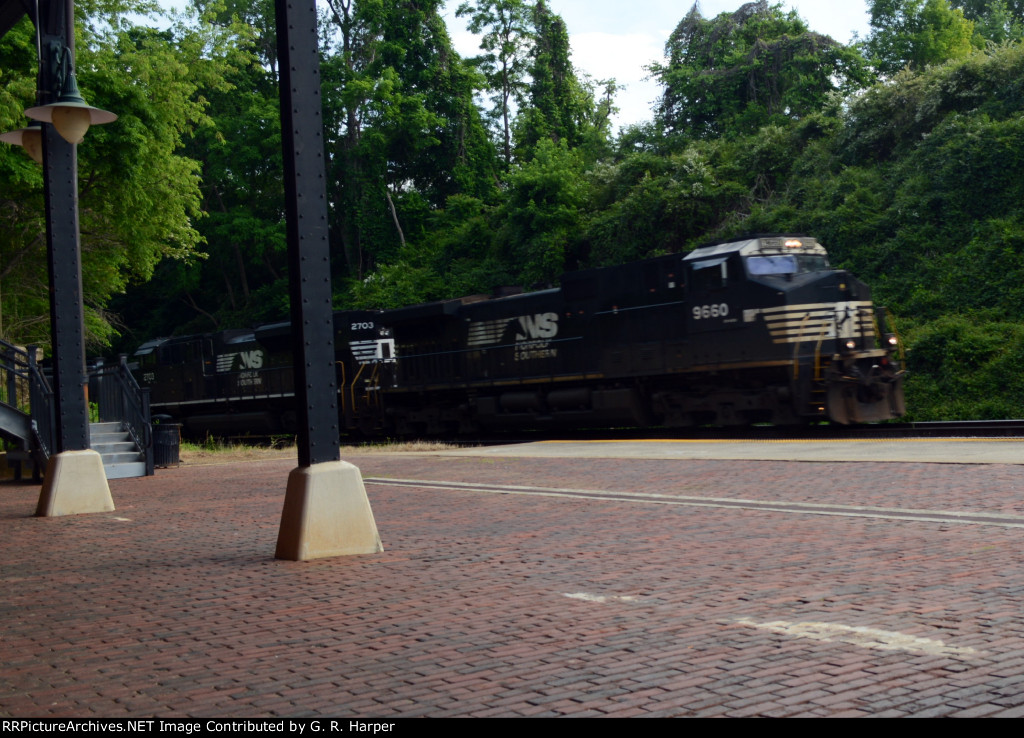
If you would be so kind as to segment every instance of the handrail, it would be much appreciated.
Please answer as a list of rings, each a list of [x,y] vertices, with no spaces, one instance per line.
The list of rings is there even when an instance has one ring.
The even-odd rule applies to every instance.
[[[341,404],[341,414],[346,416],[347,410],[345,400],[345,395],[344,391],[346,382],[346,367],[344,361],[335,361],[336,366],[340,367],[340,373],[341,375],[339,385],[339,393]]]
[[[359,370],[353,379],[350,387],[353,415],[358,413],[355,400],[355,387],[356,383],[366,367],[366,364],[361,364]]]
[[[36,362],[36,352],[34,346],[30,346],[27,356],[27,363],[30,397],[29,401],[31,422],[34,438],[44,458],[48,460],[56,448],[56,444],[53,393],[48,381]]]
[[[799,379],[799,349],[801,341],[798,340],[794,342],[793,357],[793,380],[795,381]],[[801,321],[798,330],[798,336],[803,337],[804,326],[805,326],[810,317],[810,313],[806,313]]]
[[[0,401],[15,408],[19,407],[18,397],[19,393],[19,384],[23,385],[20,392],[24,392],[24,384],[29,380],[29,353],[27,349],[23,349],[0,339],[0,371],[7,373],[2,388],[6,391]],[[36,354],[33,346],[33,356]]]
[[[815,348],[814,357],[814,368],[813,381],[819,381],[822,379],[821,370],[821,349],[825,338],[827,334],[827,322],[823,320]]]
[[[121,423],[123,431],[128,433],[138,448],[144,452],[147,476],[154,474],[152,431],[150,419],[150,407],[149,388],[141,388],[138,384],[128,367],[126,355],[121,355],[117,365],[96,367],[90,370],[90,378],[99,380],[95,400],[98,408],[100,420],[109,420]]]
[[[36,346],[20,347],[0,339],[0,369],[5,375],[0,385],[4,391],[0,401],[27,418],[27,437],[21,437],[22,450],[30,453],[38,469],[42,467],[56,449],[55,422],[53,403],[53,392],[36,359],[38,351]]]

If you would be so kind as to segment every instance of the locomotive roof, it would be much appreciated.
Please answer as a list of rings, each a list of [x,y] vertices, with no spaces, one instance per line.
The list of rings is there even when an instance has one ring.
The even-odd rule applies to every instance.
[[[147,341],[140,345],[134,353],[133,356],[142,356],[150,354],[158,347],[167,341],[169,339],[163,338],[158,338]]]
[[[691,261],[709,257],[722,256],[738,253],[744,256],[755,255],[767,255],[787,253],[816,254],[827,255],[826,250],[813,237],[797,235],[774,235],[754,237],[697,248],[685,257],[683,261]]]
[[[381,315],[390,323],[395,323],[458,316],[463,306],[470,305],[474,307],[496,304],[506,304],[513,301],[534,299],[540,295],[556,293],[558,288],[550,288],[531,292],[524,292],[491,298],[486,296],[476,295],[408,306],[384,311]]]

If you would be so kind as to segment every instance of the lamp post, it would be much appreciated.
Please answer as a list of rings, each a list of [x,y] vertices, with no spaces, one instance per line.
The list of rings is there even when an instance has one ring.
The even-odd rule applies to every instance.
[[[81,140],[84,104],[71,100],[71,114],[58,109],[66,92],[78,93],[74,78],[74,0],[37,0],[35,19],[39,49],[39,95],[42,105],[25,112],[43,121],[42,136],[45,209],[50,286],[51,328],[53,351],[54,413],[56,424],[55,452],[47,466],[36,515],[49,516],[114,510],[100,454],[90,449],[88,406],[85,391],[88,379],[86,374],[78,209],[77,140]],[[57,124],[63,129],[63,135],[58,133]]]

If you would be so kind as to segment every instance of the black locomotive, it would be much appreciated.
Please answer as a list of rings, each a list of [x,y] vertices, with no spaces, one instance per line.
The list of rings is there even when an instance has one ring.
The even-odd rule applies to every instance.
[[[369,435],[416,436],[541,427],[742,425],[763,422],[786,425],[824,419],[844,424],[879,421],[905,413],[898,339],[886,331],[884,311],[873,307],[868,287],[847,272],[831,269],[825,249],[809,236],[772,235],[751,237],[634,263],[565,274],[557,288],[496,298],[475,296],[384,311],[344,311],[334,315],[337,379],[342,428]],[[151,387],[153,411],[179,419],[190,432],[267,434],[294,430],[289,325],[280,323],[254,329],[151,341],[136,351],[141,384]]]

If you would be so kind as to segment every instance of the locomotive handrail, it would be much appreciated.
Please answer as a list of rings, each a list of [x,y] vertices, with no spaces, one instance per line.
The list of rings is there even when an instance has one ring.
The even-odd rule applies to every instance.
[[[818,381],[822,380],[821,371],[821,348],[827,333],[826,329],[827,323],[822,321],[821,329],[816,343],[814,357],[814,369],[813,380]],[[838,335],[838,330],[836,326],[836,332]]]
[[[344,362],[340,361],[336,361],[335,364],[340,367],[340,372],[341,376],[339,384],[339,393],[341,400],[341,412],[343,416],[346,411],[345,396],[344,392],[346,379],[346,367]]]
[[[799,348],[802,341],[799,340],[794,341],[793,354],[793,380],[795,381],[799,379]],[[803,337],[804,326],[810,317],[810,313],[806,313],[801,321],[798,331],[798,336]]]
[[[367,365],[362,363],[359,370],[353,379],[350,386],[352,409],[353,414],[356,414],[357,410],[355,400],[355,396],[354,391],[355,385],[361,375],[365,369]]]
[[[610,315],[637,310],[651,309],[686,304],[688,300],[678,300],[653,304],[648,304],[625,307],[616,307],[610,310],[596,311],[592,314],[596,316],[603,315]]]
[[[374,363],[372,373],[368,381],[367,386],[369,388],[370,384],[373,383],[379,388],[380,363]],[[379,394],[373,395],[371,396],[368,388],[364,396],[367,401],[367,405],[375,405],[379,407],[380,399]],[[372,396],[373,402],[370,401]]]

